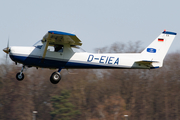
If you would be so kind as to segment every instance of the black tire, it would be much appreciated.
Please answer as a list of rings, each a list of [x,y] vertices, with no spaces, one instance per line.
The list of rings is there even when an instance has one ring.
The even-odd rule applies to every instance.
[[[24,79],[24,75],[23,72],[20,76],[20,72],[16,74],[16,78],[18,81],[22,81]]]
[[[59,72],[53,72],[50,78],[51,83],[56,84],[61,80],[61,76]]]

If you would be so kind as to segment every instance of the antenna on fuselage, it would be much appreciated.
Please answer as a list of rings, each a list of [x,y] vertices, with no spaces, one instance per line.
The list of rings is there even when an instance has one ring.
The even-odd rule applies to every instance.
[[[99,48],[98,53],[99,54],[101,52]]]

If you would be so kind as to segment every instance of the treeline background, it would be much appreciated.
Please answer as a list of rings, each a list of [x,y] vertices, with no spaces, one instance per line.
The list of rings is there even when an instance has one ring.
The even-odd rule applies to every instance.
[[[56,85],[50,83],[49,79],[50,75],[56,70],[30,68],[24,71],[25,77],[24,81],[17,81],[15,77],[16,73],[20,71],[21,66],[5,62],[5,58],[1,58],[4,62],[0,65],[0,120],[32,120],[33,116],[32,112],[37,110],[36,119],[39,120],[125,120],[124,115],[129,115],[129,120],[180,120],[180,51],[169,53],[166,57],[162,68],[150,70],[124,69],[102,69],[98,70],[88,69],[83,69],[61,70],[62,80]],[[140,41],[134,43],[130,42],[127,44],[119,43],[115,43],[108,47],[99,48],[94,51],[97,51],[114,53],[119,52],[142,52],[141,43]]]

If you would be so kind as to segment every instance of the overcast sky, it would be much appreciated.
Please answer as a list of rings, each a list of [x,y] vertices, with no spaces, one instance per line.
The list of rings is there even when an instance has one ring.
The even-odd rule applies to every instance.
[[[50,30],[55,30],[67,32],[76,34],[77,36],[83,43],[82,48],[89,52],[94,52],[94,49],[100,47],[109,46],[116,42],[120,42],[127,43],[130,41],[134,42],[137,41],[141,41],[144,48],[147,46],[165,29],[169,31],[180,33],[180,0],[28,0],[0,0],[0,35],[1,39],[0,48],[1,48],[0,57],[2,58],[6,54],[1,50],[6,47],[9,36],[10,42],[10,46],[30,46],[39,40]],[[179,50],[180,37],[178,34],[169,51],[172,52]]]

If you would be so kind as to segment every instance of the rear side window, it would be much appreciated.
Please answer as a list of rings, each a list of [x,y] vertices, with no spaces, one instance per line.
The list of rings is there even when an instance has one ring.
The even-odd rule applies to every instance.
[[[61,45],[55,45],[54,47],[54,51],[57,52],[63,52],[63,47],[65,46]]]

